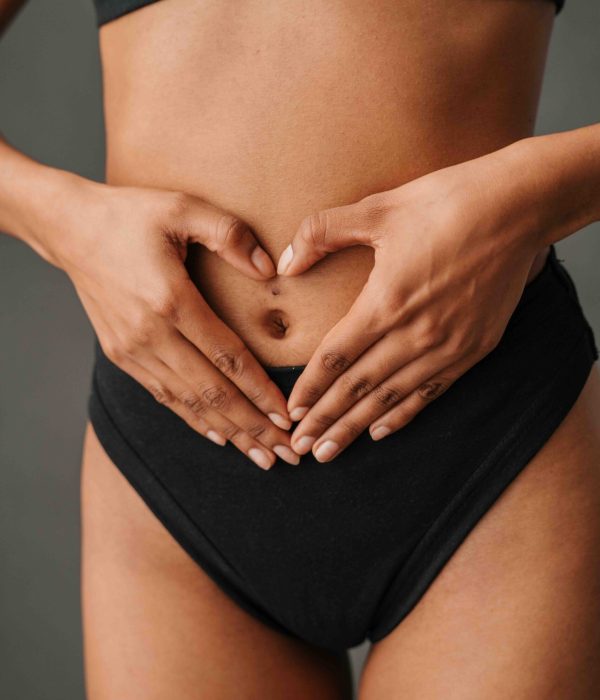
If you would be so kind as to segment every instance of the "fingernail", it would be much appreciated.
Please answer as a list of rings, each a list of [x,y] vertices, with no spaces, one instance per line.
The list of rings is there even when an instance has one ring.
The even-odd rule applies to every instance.
[[[305,416],[309,409],[308,407],[297,407],[290,411],[289,414],[292,421],[299,421]]]
[[[211,440],[217,444],[221,445],[219,446],[224,446],[226,443],[226,439],[218,433],[212,429],[207,432],[207,437]]]
[[[387,426],[382,425],[377,427],[370,432],[371,436],[373,440],[377,440],[383,438],[391,432],[391,429]]]
[[[288,430],[291,426],[291,422],[281,415],[274,412],[268,413],[269,419],[276,425],[284,430]]]
[[[248,453],[249,457],[260,467],[265,470],[271,469],[271,460],[265,452],[258,448],[252,446]]]
[[[260,246],[256,246],[252,252],[250,258],[257,270],[266,276],[272,276],[275,271],[273,263],[268,255]]]
[[[339,447],[338,443],[332,440],[327,440],[319,446],[315,452],[315,458],[319,461],[325,461],[332,458],[338,451]]]
[[[286,270],[291,262],[293,257],[293,249],[290,243],[285,249],[281,255],[278,262],[277,271],[278,274],[283,274]]]
[[[276,445],[272,448],[275,453],[285,461],[294,465],[298,465],[300,460],[300,456],[287,446],[283,445]]]
[[[317,438],[310,436],[306,435],[299,438],[294,444],[294,451],[300,454],[304,454],[309,451],[316,439]]]

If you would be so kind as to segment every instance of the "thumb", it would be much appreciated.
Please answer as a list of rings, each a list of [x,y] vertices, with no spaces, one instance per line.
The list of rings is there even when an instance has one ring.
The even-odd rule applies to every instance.
[[[292,241],[282,253],[278,261],[277,274],[296,275],[303,272],[330,253],[348,247],[361,244],[371,245],[371,230],[368,207],[362,200],[356,203],[324,210],[309,215],[301,223]]]
[[[195,198],[187,202],[181,223],[182,228],[190,242],[199,243],[215,253],[242,273],[254,279],[261,280],[275,276],[275,265],[267,253],[259,244],[255,235],[247,224],[240,219],[200,200]]]

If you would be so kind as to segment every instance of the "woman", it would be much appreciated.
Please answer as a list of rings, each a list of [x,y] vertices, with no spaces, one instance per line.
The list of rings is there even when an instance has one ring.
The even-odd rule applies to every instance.
[[[547,0],[379,0],[375,3],[250,0],[232,3],[185,0],[96,0],[103,71],[107,149],[106,183],[97,183],[32,161],[4,142],[0,151],[1,175],[0,226],[69,274],[98,336],[82,471],[84,643],[89,698],[346,698],[351,696],[346,649],[368,638],[373,642],[360,683],[359,698],[596,698],[600,684],[600,387],[595,339],[553,244],[600,218],[600,124],[546,136],[532,136],[546,53],[558,2]],[[21,3],[3,1],[4,21]]]

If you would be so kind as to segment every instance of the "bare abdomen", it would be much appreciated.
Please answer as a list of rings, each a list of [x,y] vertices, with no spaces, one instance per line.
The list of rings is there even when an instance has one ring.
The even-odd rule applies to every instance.
[[[303,217],[320,209],[352,202],[374,192],[390,189],[427,172],[486,153],[532,133],[553,12],[553,3],[536,0],[436,0],[426,3],[416,0],[341,1],[243,0],[233,3],[162,0],[102,27],[101,33],[107,136],[107,180],[115,184],[135,184],[186,190],[246,220],[275,261],[293,236]],[[366,280],[374,260],[370,248],[356,247],[331,255],[298,278],[277,278],[262,283],[246,278],[203,248],[189,266],[196,283],[218,314],[238,333],[264,364],[304,364],[322,337],[348,309]]]

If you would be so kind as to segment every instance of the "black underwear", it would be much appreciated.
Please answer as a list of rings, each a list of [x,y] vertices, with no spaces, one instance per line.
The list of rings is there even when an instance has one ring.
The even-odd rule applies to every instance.
[[[583,313],[574,284],[552,247],[542,271],[527,285],[498,346],[402,429],[374,443],[367,431],[331,462],[319,464],[309,452],[297,467],[278,460],[270,471],[262,471],[230,443],[222,448],[194,431],[104,356],[98,343],[89,408],[92,425],[105,451],[180,545],[242,608],[277,630],[336,652],[368,640],[381,640],[408,614],[473,527],[546,442],[578,398],[598,354],[593,332]],[[303,367],[268,367],[268,373],[288,396]]]
[[[98,27],[120,17],[157,1],[158,0],[94,0]],[[556,6],[556,15],[560,12],[564,4],[565,0],[552,0]]]

